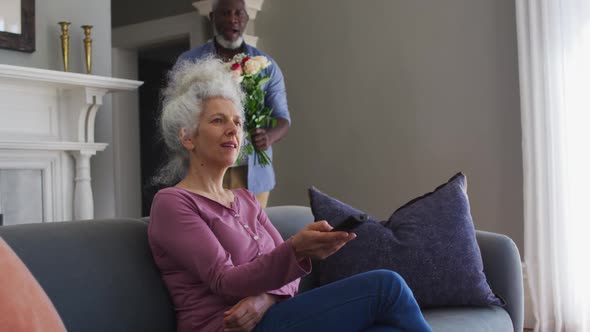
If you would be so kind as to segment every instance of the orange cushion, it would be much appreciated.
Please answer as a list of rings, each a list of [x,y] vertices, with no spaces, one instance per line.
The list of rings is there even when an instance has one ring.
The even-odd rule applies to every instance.
[[[65,327],[51,301],[42,288],[24,264],[1,237],[0,240],[0,272],[1,276],[0,289],[0,331],[23,332],[31,332],[44,331],[49,332],[66,331]]]

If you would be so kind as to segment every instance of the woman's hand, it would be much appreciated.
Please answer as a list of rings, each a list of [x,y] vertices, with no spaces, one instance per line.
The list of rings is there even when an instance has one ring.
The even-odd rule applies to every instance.
[[[230,309],[224,313],[224,331],[231,332],[248,332],[254,329],[256,325],[262,318],[265,313],[278,299],[277,297],[269,294],[264,293],[257,296],[246,297],[240,301]]]
[[[339,232],[329,232],[333,228],[324,220],[322,220],[308,225],[292,237],[291,242],[295,252],[296,258],[300,260],[307,257],[315,259],[324,259],[336,252],[348,242],[355,238],[357,234],[338,231]]]

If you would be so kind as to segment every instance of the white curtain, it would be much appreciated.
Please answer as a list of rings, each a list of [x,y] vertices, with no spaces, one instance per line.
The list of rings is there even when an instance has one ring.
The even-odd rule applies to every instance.
[[[516,0],[521,95],[521,103],[523,144],[525,240],[525,259],[530,285],[534,316],[536,320],[535,331],[559,332],[564,331],[590,331],[590,0]]]

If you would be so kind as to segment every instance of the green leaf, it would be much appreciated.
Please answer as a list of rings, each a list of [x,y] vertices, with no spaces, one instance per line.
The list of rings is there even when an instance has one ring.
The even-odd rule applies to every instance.
[[[262,86],[271,79],[269,78],[271,77],[266,77],[262,79],[257,83],[257,87],[258,89],[262,89]]]
[[[246,142],[243,150],[245,154],[250,155],[254,153],[254,162],[263,166],[270,165],[272,161],[265,151],[258,151],[251,143],[251,132],[258,128],[275,127],[278,121],[272,117],[273,110],[263,104],[266,93],[262,88],[264,84],[268,82],[270,78],[262,76],[262,72],[254,75],[243,75],[243,79],[241,86],[245,94],[244,106],[245,118],[244,126],[246,131],[247,142]]]

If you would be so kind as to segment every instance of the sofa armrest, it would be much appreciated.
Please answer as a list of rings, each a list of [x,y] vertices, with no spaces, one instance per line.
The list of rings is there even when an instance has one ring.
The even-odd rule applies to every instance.
[[[264,209],[272,223],[279,232],[283,238],[285,240],[292,236],[307,225],[313,222],[314,218],[309,207],[299,206],[277,206]]]
[[[509,237],[500,234],[482,231],[476,231],[476,236],[481,252],[486,278],[493,292],[502,298],[506,303],[505,309],[509,314],[513,323],[514,331],[523,332],[524,316],[524,294],[522,268],[519,251],[515,243]]]
[[[277,206],[264,209],[269,218],[284,240],[286,240],[310,223],[314,222],[314,217],[309,207],[299,206]],[[314,288],[318,286],[317,262],[313,262],[312,272],[301,279],[299,290],[300,293]]]

